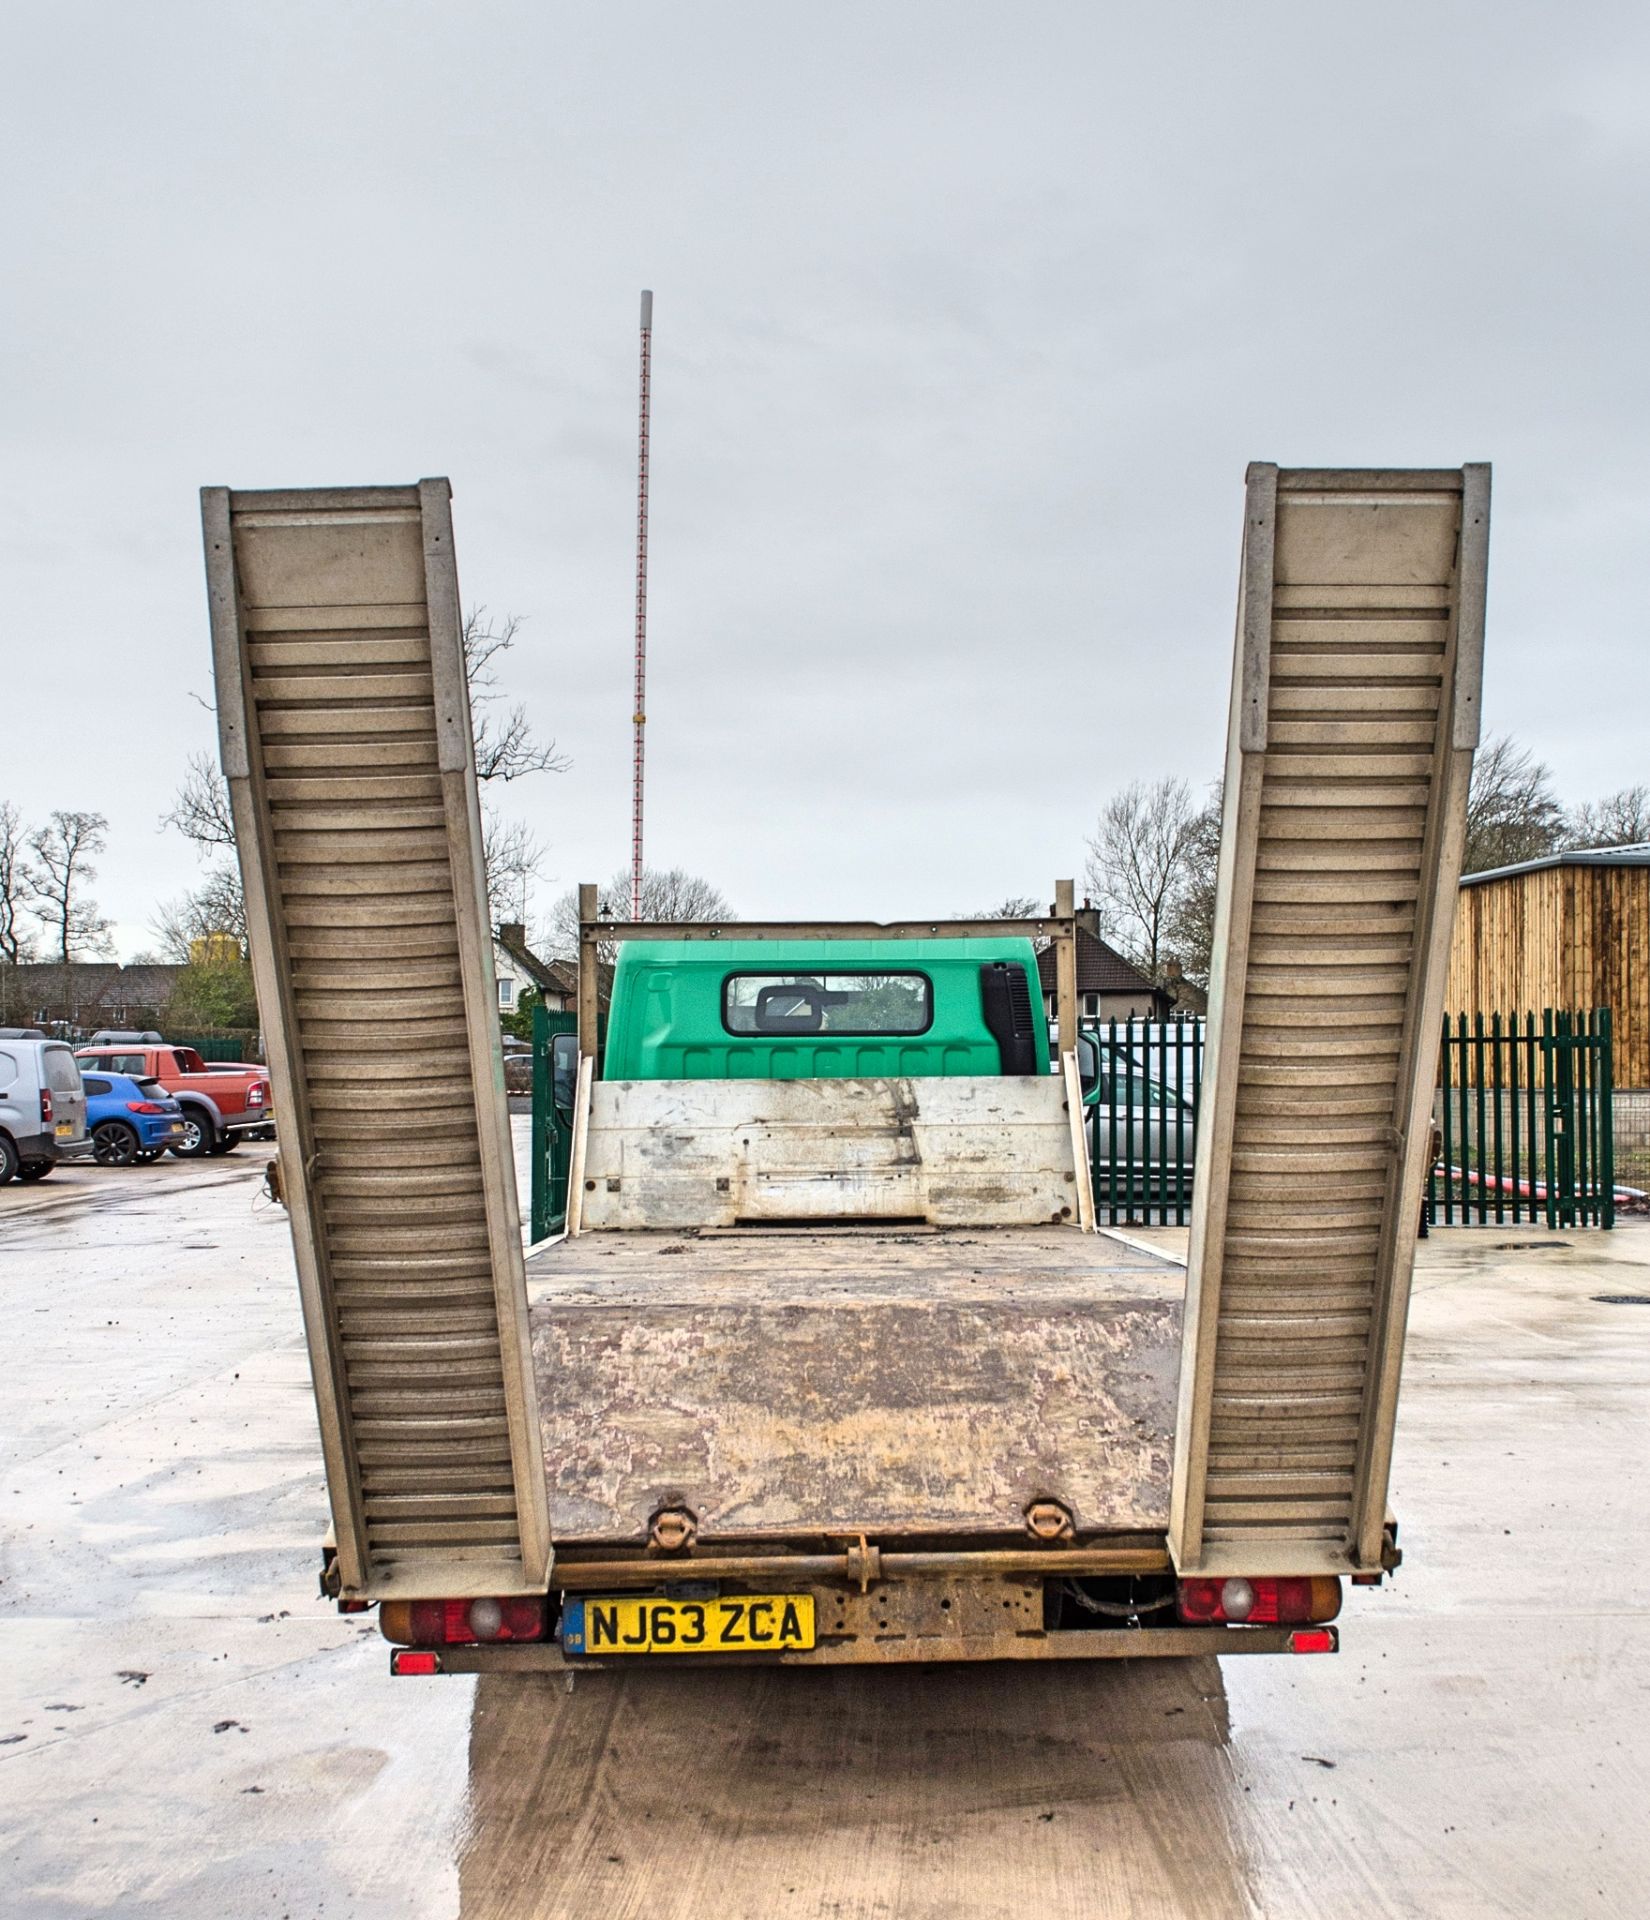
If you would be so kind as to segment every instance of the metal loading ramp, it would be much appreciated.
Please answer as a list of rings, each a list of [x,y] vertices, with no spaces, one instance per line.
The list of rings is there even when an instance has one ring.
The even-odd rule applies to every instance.
[[[343,1591],[372,1598],[542,1591],[549,1566],[546,1501],[533,1392],[520,1235],[504,1093],[447,482],[432,479],[406,488],[202,493],[222,756],[233,804],[254,969],[281,1130],[282,1154]]]
[[[1489,508],[1488,467],[1438,471],[1284,471],[1265,464],[1250,469],[1224,808],[1208,1049],[1195,1186],[1169,1543],[1181,1573],[1268,1575],[1375,1571],[1382,1563],[1385,1502],[1411,1269],[1429,1151],[1434,1067],[1478,719]]]

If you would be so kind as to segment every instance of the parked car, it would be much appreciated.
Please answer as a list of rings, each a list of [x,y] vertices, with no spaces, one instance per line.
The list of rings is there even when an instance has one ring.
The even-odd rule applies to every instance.
[[[195,1049],[168,1045],[120,1043],[85,1047],[76,1054],[83,1070],[157,1080],[182,1108],[184,1136],[170,1151],[182,1158],[228,1152],[251,1130],[268,1125],[272,1117],[268,1072],[262,1067],[244,1067],[238,1072],[211,1073]]]
[[[530,1096],[533,1089],[533,1049],[531,1044],[506,1035],[502,1042],[504,1075],[507,1094],[513,1096]]]
[[[205,1063],[207,1071],[212,1074],[231,1073],[268,1075],[268,1068],[262,1064],[242,1061],[232,1062],[209,1061]],[[249,1140],[274,1140],[277,1136],[272,1112],[266,1124],[250,1126],[242,1130],[242,1138]]]
[[[31,1182],[49,1175],[61,1161],[82,1158],[91,1152],[85,1125],[86,1108],[80,1073],[71,1048],[32,1029],[4,1028],[0,1030],[0,1186],[16,1178]]]
[[[86,1120],[94,1158],[100,1166],[127,1166],[157,1160],[167,1149],[182,1143],[185,1127],[182,1107],[156,1080],[121,1074],[101,1075],[89,1072],[82,1077],[86,1096]]]

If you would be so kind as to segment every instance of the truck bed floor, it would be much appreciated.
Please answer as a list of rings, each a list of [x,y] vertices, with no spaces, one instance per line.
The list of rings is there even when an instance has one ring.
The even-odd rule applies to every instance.
[[[687,1505],[707,1538],[756,1540],[864,1531],[873,1536],[1018,1535],[1032,1500],[1061,1500],[1080,1531],[1161,1530],[1167,1523],[1184,1274],[1178,1265],[1110,1236],[1060,1228],[837,1230],[809,1228],[696,1233],[606,1232],[554,1244],[528,1263],[531,1329],[555,1541],[639,1543],[660,1505]]]

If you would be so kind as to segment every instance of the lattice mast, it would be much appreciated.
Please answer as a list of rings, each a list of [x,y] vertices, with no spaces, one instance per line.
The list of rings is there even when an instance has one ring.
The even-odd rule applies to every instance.
[[[644,774],[645,768],[647,592],[652,292],[645,289],[641,295],[640,322],[640,380],[634,694],[633,715],[633,767],[631,889],[631,919],[641,920],[644,861]]]

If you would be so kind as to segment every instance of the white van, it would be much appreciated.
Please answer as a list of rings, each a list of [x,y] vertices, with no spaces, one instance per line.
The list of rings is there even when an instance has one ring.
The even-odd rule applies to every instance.
[[[30,1182],[47,1176],[60,1161],[81,1158],[92,1151],[86,1130],[86,1104],[79,1067],[71,1046],[26,1029],[0,1028],[0,1187],[17,1177]]]

